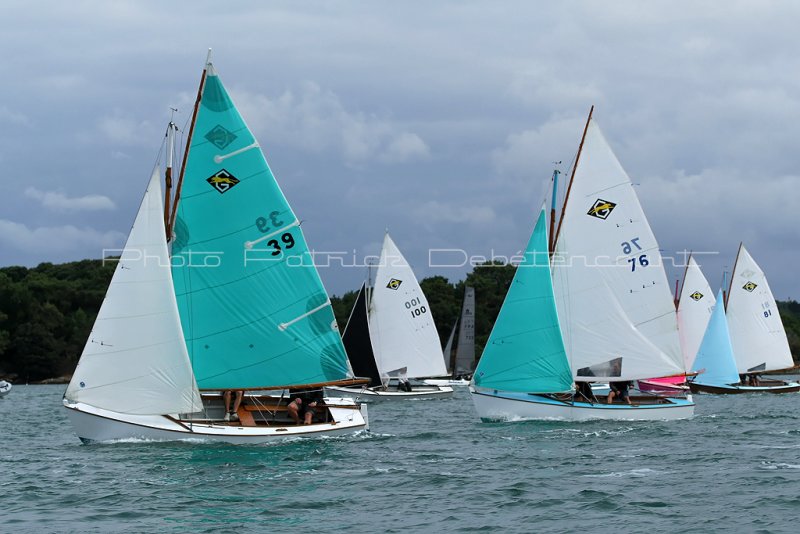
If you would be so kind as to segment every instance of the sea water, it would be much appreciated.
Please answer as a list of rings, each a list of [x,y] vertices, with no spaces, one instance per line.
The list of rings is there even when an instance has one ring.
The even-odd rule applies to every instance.
[[[2,442],[0,457],[0,531],[5,532],[381,532],[623,532],[731,531],[797,532],[800,511],[800,395],[695,396],[697,413],[692,420],[667,422],[562,422],[482,423],[477,420],[466,388],[459,388],[452,399],[377,403],[370,406],[371,432],[353,436],[254,446],[235,446],[201,443],[160,443],[135,441],[83,446],[72,431],[60,402],[65,386],[16,386],[0,403]]]

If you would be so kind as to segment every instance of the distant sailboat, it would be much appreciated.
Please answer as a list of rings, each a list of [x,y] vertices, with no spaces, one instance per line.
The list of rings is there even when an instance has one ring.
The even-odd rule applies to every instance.
[[[330,383],[350,383],[346,358],[327,295],[316,270],[297,219],[276,182],[259,147],[208,60],[203,73],[181,173],[171,211],[169,188],[163,204],[158,168],[153,173],[103,303],[63,401],[78,436],[85,442],[135,438],[162,440],[195,439],[233,443],[261,443],[283,438],[346,434],[366,428],[367,423],[358,404],[349,399],[321,402],[313,409],[316,420],[309,425],[294,424],[281,397],[285,390],[318,390]],[[223,391],[248,391],[230,423],[223,406]],[[167,171],[167,188],[171,186],[171,169]],[[171,238],[172,259],[168,249],[167,236]]]
[[[356,387],[332,386],[325,388],[329,394],[374,400],[379,399],[436,398],[453,395],[452,387],[435,386],[411,380],[446,376],[447,372],[439,338],[428,302],[411,268],[387,232],[375,276],[374,288],[369,289],[365,283],[361,288],[343,336],[343,339],[355,376],[370,378],[369,387],[362,388]]]
[[[691,369],[702,340],[715,305],[715,300],[710,286],[693,256],[690,254],[685,270],[683,282],[678,298],[677,311],[678,330],[685,369]],[[639,390],[662,394],[683,394],[687,388],[685,375],[681,374],[667,377],[638,380]]]
[[[777,393],[800,392],[800,383],[772,379],[756,378],[759,373],[792,368],[793,362],[786,335],[774,298],[763,272],[742,244],[739,249],[724,310],[720,298],[714,313],[723,318],[710,322],[693,368],[699,374],[689,382],[692,391],[719,394],[754,393],[758,392]],[[706,347],[707,338],[714,341],[710,347]]]
[[[675,310],[656,242],[629,179],[606,142],[590,113],[563,207],[552,258],[553,272],[551,279],[544,210],[540,216],[473,377],[472,397],[481,420],[544,419],[673,419],[691,417],[695,406],[690,398],[632,397],[632,403],[610,403],[574,393],[573,382],[626,381],[685,372],[677,332]]]
[[[449,362],[450,379],[426,379],[425,383],[433,385],[446,385],[467,386],[474,370],[475,350],[474,334],[475,330],[475,291],[473,287],[466,286],[462,306],[461,313],[452,330],[444,350],[445,360]],[[452,347],[455,333],[458,329],[458,336],[457,345],[454,352]]]

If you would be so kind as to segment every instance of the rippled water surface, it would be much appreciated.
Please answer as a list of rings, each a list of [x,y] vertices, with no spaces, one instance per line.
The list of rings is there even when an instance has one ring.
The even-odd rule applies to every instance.
[[[0,531],[217,532],[227,527],[239,531],[461,532],[682,531],[797,532],[800,513],[800,395],[696,396],[697,410],[693,420],[673,422],[605,422],[571,423],[540,422],[491,424],[477,422],[467,391],[461,388],[453,399],[370,405],[371,432],[355,436],[261,446],[131,442],[85,446],[76,438],[59,404],[65,386],[16,386],[0,404],[3,443],[0,452]]]

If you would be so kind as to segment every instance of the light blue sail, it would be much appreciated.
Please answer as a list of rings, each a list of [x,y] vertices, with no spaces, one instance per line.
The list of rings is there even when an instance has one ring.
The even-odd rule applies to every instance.
[[[542,209],[525,251],[524,258],[518,267],[497,319],[477,367],[473,379],[476,386],[506,391],[548,393],[571,391],[573,387],[572,373],[569,366],[559,325],[552,283],[548,251],[545,213]]]
[[[327,295],[316,270],[297,219],[277,183],[255,139],[232,102],[210,63],[187,161],[172,250],[174,285],[187,347],[199,388],[206,389],[241,389],[317,383],[346,378],[348,371],[345,354]]]
[[[725,385],[739,383],[739,376],[730,339],[729,331],[723,303],[723,296],[721,290],[717,296],[716,305],[713,311],[692,367],[692,372],[700,372],[694,382],[710,385]]]

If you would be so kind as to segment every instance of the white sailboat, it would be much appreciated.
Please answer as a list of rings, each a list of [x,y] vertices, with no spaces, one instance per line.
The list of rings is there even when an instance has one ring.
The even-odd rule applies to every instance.
[[[362,287],[344,332],[343,339],[355,376],[370,378],[370,383],[367,387],[335,386],[325,387],[329,394],[374,400],[381,399],[439,398],[452,396],[453,387],[430,385],[424,382],[425,378],[446,376],[447,372],[438,334],[428,302],[411,268],[387,232],[385,236],[373,288]]]
[[[690,254],[685,270],[683,281],[677,302],[677,311],[678,331],[685,369],[691,369],[716,303],[712,290],[700,267]],[[639,390],[662,394],[682,394],[687,388],[685,375],[674,375],[668,377],[652,378],[638,381]]]
[[[298,221],[281,192],[254,137],[239,114],[209,61],[204,69],[174,202],[163,202],[158,169],[154,171],[93,328],[62,402],[80,440],[90,442],[137,438],[157,440],[200,440],[236,443],[260,443],[286,438],[346,434],[366,428],[367,420],[359,405],[348,398],[317,403],[311,424],[296,424],[287,409],[288,400],[276,395],[282,391],[313,390],[330,383],[350,383],[346,359],[327,296],[314,266]],[[229,423],[222,392],[245,391],[244,400]],[[171,166],[167,167],[167,187],[171,186]],[[171,236],[172,259],[168,249],[167,236]]]
[[[706,351],[714,353],[705,357],[703,362],[694,364],[695,370],[701,372],[690,383],[691,391],[720,394],[755,393],[787,393],[800,391],[800,383],[773,379],[757,378],[760,373],[792,368],[794,364],[786,335],[775,300],[764,273],[741,243],[734,267],[724,312],[720,311],[727,320],[724,327],[710,324],[705,336],[728,340],[716,342],[724,349]],[[719,373],[718,366],[731,370],[726,373]]]
[[[0,380],[0,398],[4,397],[9,393],[12,388],[12,384],[4,380]]]
[[[467,386],[474,370],[475,360],[475,343],[474,339],[475,325],[475,291],[473,287],[465,286],[465,290],[461,313],[452,330],[444,351],[445,361],[449,361],[450,379],[426,379],[425,383],[433,385]],[[454,353],[452,347],[456,331],[458,331],[457,345]]]
[[[543,212],[527,247],[524,263],[520,265],[475,373],[471,393],[479,416],[484,420],[503,419],[674,419],[692,417],[694,405],[690,398],[631,396],[631,404],[595,399],[583,389],[581,395],[574,393],[573,382],[626,381],[685,372],[678,337],[675,310],[656,242],[628,176],[612,152],[590,113],[563,206],[552,259],[552,280],[549,275],[550,264],[543,257],[548,251]]]

